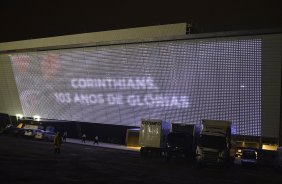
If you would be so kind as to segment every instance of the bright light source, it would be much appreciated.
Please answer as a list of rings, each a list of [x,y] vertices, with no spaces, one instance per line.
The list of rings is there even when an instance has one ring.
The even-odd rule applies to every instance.
[[[21,124],[18,124],[17,128],[23,128],[24,124],[23,123],[19,123]]]
[[[17,119],[22,119],[23,117],[23,115],[21,114],[16,114]]]
[[[263,150],[273,150],[273,151],[277,150],[278,145],[277,145],[263,144],[262,147]]]
[[[37,115],[36,114],[33,118],[35,119],[33,120],[40,121],[40,119],[41,117]]]
[[[139,146],[127,146],[127,148],[135,150],[140,150],[141,147]]]

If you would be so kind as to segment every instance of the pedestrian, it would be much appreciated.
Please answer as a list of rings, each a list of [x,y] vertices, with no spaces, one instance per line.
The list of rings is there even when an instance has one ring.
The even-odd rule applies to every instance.
[[[63,141],[66,142],[67,135],[67,131],[65,131],[63,135]]]
[[[82,142],[85,143],[86,139],[86,135],[84,133],[82,136]]]
[[[60,154],[60,150],[62,142],[62,137],[60,133],[61,132],[57,132],[54,138],[54,154]]]
[[[96,135],[94,139],[94,143],[92,144],[100,144],[98,143],[98,139],[99,139],[97,135]]]

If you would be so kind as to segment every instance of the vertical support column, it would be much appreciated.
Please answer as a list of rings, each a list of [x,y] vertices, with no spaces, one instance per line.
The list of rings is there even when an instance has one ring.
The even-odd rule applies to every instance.
[[[280,85],[280,113],[279,126],[279,130],[278,145],[279,147],[282,146],[282,74],[279,75],[281,75],[280,78],[281,76]],[[281,38],[280,45],[281,43],[281,47],[280,62],[280,66],[282,70],[282,40]]]

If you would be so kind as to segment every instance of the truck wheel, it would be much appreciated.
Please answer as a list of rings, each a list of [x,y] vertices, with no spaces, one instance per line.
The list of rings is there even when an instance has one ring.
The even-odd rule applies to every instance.
[[[233,166],[234,161],[230,158],[226,158],[223,163],[222,163],[224,167],[228,169],[229,168],[232,166]]]
[[[140,152],[140,156],[142,157],[146,157],[148,153],[147,149],[143,147],[141,147]]]
[[[203,168],[203,164],[197,161],[195,161],[194,166],[196,168]]]
[[[235,157],[232,157],[228,159],[227,161],[228,163],[227,162],[227,167],[233,167],[235,159]]]
[[[171,157],[171,154],[170,153],[166,151],[165,153],[164,151],[164,157],[167,162],[170,161]]]
[[[195,168],[202,168],[203,166],[203,165],[202,161],[197,159],[197,156],[194,161],[194,164],[193,164]]]

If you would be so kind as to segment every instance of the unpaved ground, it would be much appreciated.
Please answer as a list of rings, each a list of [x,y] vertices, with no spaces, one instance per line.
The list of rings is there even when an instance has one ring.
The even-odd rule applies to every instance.
[[[243,168],[238,165],[228,169],[211,167],[205,168],[194,168],[192,164],[179,158],[168,163],[161,158],[140,158],[138,152],[120,150],[90,146],[65,143],[62,147],[62,151],[60,155],[54,155],[53,150],[52,143],[48,142],[43,142],[12,137],[0,136],[0,183],[5,184],[9,183],[14,184],[24,183],[25,184],[58,184],[67,183],[65,184],[104,183],[123,184],[128,183],[137,184],[135,183],[150,184],[158,183],[167,184],[190,183],[208,183],[249,183],[254,184],[261,183],[270,184],[277,183],[282,184],[282,172],[271,168]]]

